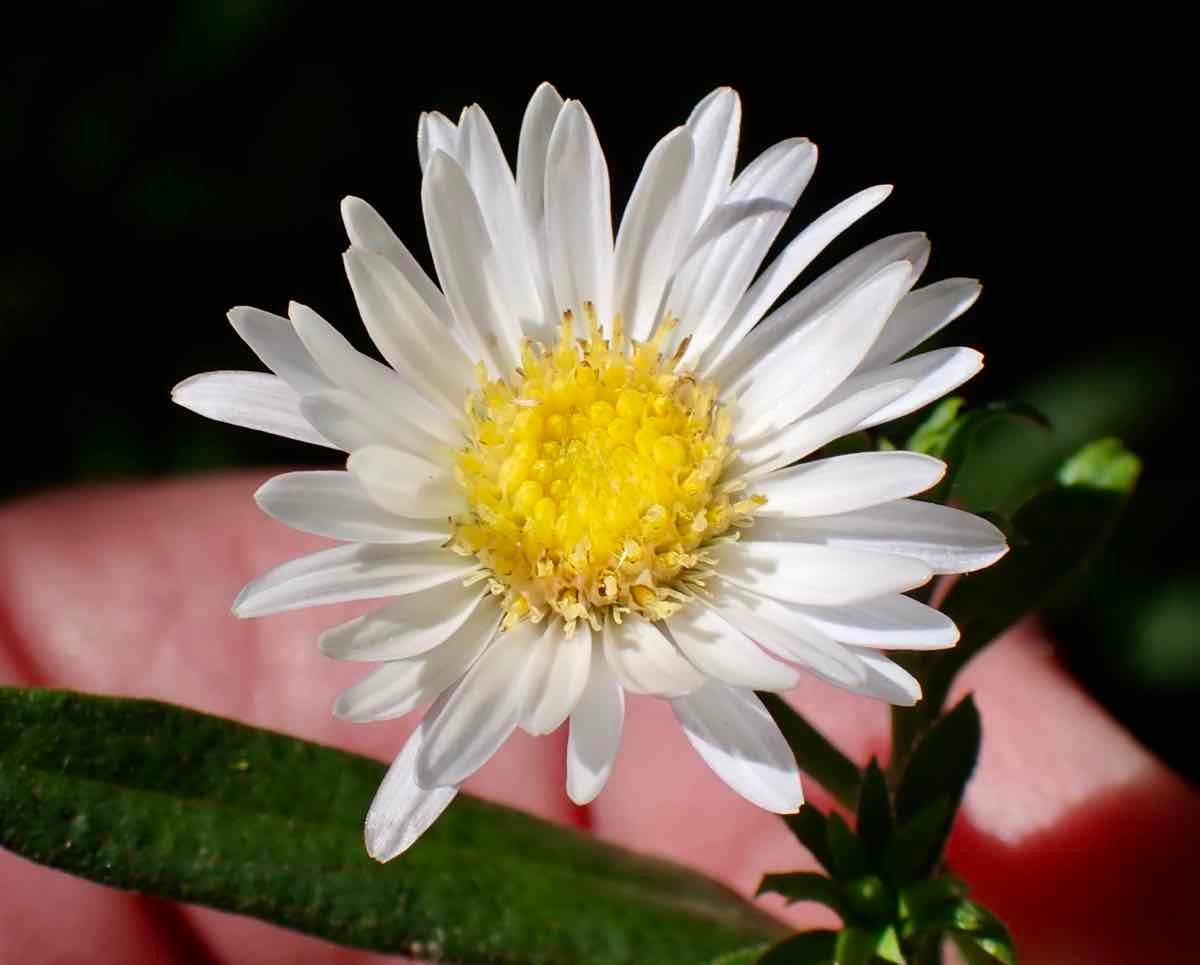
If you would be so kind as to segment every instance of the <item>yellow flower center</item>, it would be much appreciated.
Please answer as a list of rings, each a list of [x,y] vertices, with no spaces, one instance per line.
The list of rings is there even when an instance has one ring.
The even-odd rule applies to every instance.
[[[745,484],[721,479],[731,455],[729,415],[716,403],[717,385],[676,369],[684,348],[665,358],[660,350],[675,322],[668,317],[645,344],[626,341],[618,315],[610,339],[603,337],[591,306],[587,306],[590,338],[576,339],[570,313],[564,314],[559,341],[549,349],[529,339],[522,348],[522,362],[513,379],[488,380],[480,366],[480,388],[468,398],[469,441],[457,457],[458,476],[472,511],[453,520],[452,549],[480,558],[506,611],[506,626],[558,612],[571,632],[580,618],[598,628],[606,612],[618,621],[631,611],[655,621],[667,617],[700,588],[704,571],[714,563],[703,547],[746,522],[763,497],[739,498]]]

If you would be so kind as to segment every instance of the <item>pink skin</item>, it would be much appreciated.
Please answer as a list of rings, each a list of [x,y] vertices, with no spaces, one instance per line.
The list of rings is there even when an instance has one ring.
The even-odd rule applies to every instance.
[[[264,517],[250,499],[262,473],[47,494],[0,509],[0,682],[54,686],[167,700],[387,759],[398,750],[413,720],[362,726],[338,721],[328,713],[334,695],[368,668],[331,662],[315,649],[317,633],[363,607],[328,607],[246,622],[230,616],[229,605],[244,582],[270,566],[323,544]],[[1010,922],[1026,963],[1184,962],[1200,885],[1193,869],[1200,852],[1200,798],[1132,739],[1059,668],[1035,625],[1027,624],[994,646],[965,672],[959,691],[975,690],[984,718],[985,747],[949,852],[956,871],[971,882],[977,896]],[[574,808],[563,793],[564,733],[536,740],[518,735],[467,785],[471,791],[567,823],[586,826],[607,840],[685,861],[750,893],[762,872],[812,865],[780,820],[742,801],[715,778],[688,748],[665,703],[631,698],[621,754],[608,788],[590,808]],[[0,852],[0,963],[82,961],[97,953],[110,961],[281,963],[314,960],[346,963],[397,960],[348,950],[252,920],[106,889]],[[790,698],[859,760],[886,747],[886,709],[808,680]],[[832,922],[814,907],[763,903],[800,926]],[[824,807],[828,799],[809,781],[809,798]]]

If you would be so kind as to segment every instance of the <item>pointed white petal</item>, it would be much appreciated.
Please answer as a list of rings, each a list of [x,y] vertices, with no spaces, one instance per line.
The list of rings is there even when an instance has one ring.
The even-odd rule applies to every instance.
[[[710,92],[693,110],[687,121],[687,127],[695,146],[695,159],[686,184],[682,210],[680,259],[687,249],[689,239],[713,210],[729,188],[735,167],[741,115],[740,100],[735,90],[725,87]]]
[[[702,360],[699,370],[704,376],[710,373],[726,358],[790,285],[834,238],[888,197],[892,189],[892,185],[881,185],[859,192],[823,214],[797,235],[751,285],[734,310],[719,336],[714,338],[713,347]]]
[[[301,414],[323,435],[345,451],[350,452],[366,447],[384,445],[411,453],[422,453],[439,460],[445,466],[449,466],[451,449],[431,432],[401,416],[393,413],[353,391],[334,389],[304,396],[300,405]]]
[[[456,125],[440,112],[422,112],[419,118],[417,140],[419,161],[422,172],[426,171],[435,153],[441,151],[455,158],[458,152],[459,136]]]
[[[753,638],[762,646],[786,660],[793,661],[829,680],[845,685],[863,683],[867,677],[862,665],[846,648],[797,615],[795,606],[726,585],[710,605],[731,623]]]
[[[535,275],[543,303],[543,324],[528,333],[544,341],[552,339],[559,314],[549,277],[547,246],[545,230],[545,184],[546,162],[551,134],[564,102],[552,85],[543,82],[536,90],[527,107],[520,132],[516,181],[530,234],[531,249],[536,261]]]
[[[278,475],[267,481],[254,495],[258,504],[266,513],[296,529],[335,539],[361,542],[394,543],[445,542],[448,537],[448,528],[444,521],[413,520],[390,513],[368,498],[361,486],[349,473],[341,471],[304,471]]]
[[[799,680],[798,672],[765,652],[739,629],[714,610],[706,606],[695,605],[684,607],[670,617],[667,627],[672,638],[691,662],[706,675],[733,686],[772,691],[783,691],[793,688]]]
[[[478,563],[431,544],[392,545],[351,544],[325,550],[286,562],[250,582],[241,592],[234,604],[233,611],[239,617],[255,617],[321,604],[407,594],[466,576],[478,567]]]
[[[836,515],[772,521],[750,531],[753,539],[795,539],[826,546],[908,557],[921,561],[935,573],[959,573],[970,572],[990,565],[1002,557],[1008,549],[1004,534],[986,519],[954,508],[912,499],[898,499],[890,502]]]
[[[228,317],[231,325],[269,369],[282,378],[299,394],[329,388],[330,384],[296,333],[290,320],[252,307],[240,306],[229,310]]]
[[[837,640],[867,648],[913,650],[938,649],[953,646],[959,640],[959,630],[951,619],[939,611],[907,596],[887,595],[841,606],[827,607],[793,606],[794,610],[807,622]]]
[[[422,654],[442,644],[460,629],[477,608],[496,607],[490,600],[484,601],[486,589],[480,582],[466,587],[459,581],[453,581],[405,596],[395,602],[325,631],[319,638],[319,646],[323,653],[336,659],[372,661],[402,660]]]
[[[522,713],[520,725],[525,731],[536,736],[548,734],[557,729],[576,707],[585,689],[590,672],[592,645],[590,632],[580,629],[568,638],[564,633],[562,621],[554,619],[549,621],[539,645],[548,648],[549,658],[542,667],[538,679],[529,681],[526,692],[526,703]]]
[[[576,805],[583,806],[594,800],[610,776],[620,743],[624,717],[624,692],[609,667],[600,644],[597,640],[592,648],[589,676],[582,697],[571,715],[568,741],[566,789],[569,797]]]
[[[603,632],[603,647],[607,663],[623,688],[628,692],[668,697],[683,695],[703,685],[705,678],[680,652],[673,642],[661,633],[659,626],[631,613],[618,625],[612,619],[606,622]]]
[[[671,132],[656,144],[647,159],[622,217],[615,248],[615,310],[623,317],[626,331],[634,340],[645,341],[652,331],[665,288],[673,270],[679,241],[681,195],[692,161],[693,147],[687,129],[680,127]]]
[[[442,813],[458,793],[458,788],[453,786],[427,790],[420,788],[415,779],[415,766],[424,738],[424,728],[418,725],[388,770],[373,799],[365,821],[364,838],[368,855],[380,862],[389,861],[406,851]]]
[[[430,724],[417,763],[417,781],[423,787],[430,788],[461,783],[491,758],[517,726],[525,699],[527,669],[534,644],[542,629],[526,621],[499,634],[441,706],[430,712]]]
[[[716,546],[711,552],[720,559],[717,571],[722,579],[757,593],[789,602],[818,605],[837,605],[894,592],[902,592],[924,584],[933,573],[926,565],[914,559],[793,542],[750,540]]]
[[[730,469],[731,477],[742,476],[756,480],[769,472],[798,460],[840,437],[851,433],[862,420],[906,393],[915,384],[909,380],[898,380],[868,386],[834,401],[828,401],[809,414],[776,432],[766,434],[742,450]]]
[[[795,759],[785,739],[759,699],[750,691],[731,688],[714,682],[690,695],[672,700],[672,706],[691,745],[719,778],[744,798],[764,809],[777,813],[795,813],[804,801]]]
[[[942,461],[920,453],[897,450],[892,451],[855,453],[809,462],[770,473],[754,481],[754,493],[767,497],[767,502],[756,514],[763,517],[785,516],[790,517],[825,516],[848,512],[920,493],[937,483],[945,474],[946,466]]]
[[[498,256],[478,203],[463,170],[451,156],[440,151],[435,153],[426,170],[422,186],[422,204],[430,246],[438,276],[468,351],[488,363],[494,375],[507,374],[517,363],[522,334],[516,317],[511,314],[495,276]]]
[[[570,310],[574,313],[578,331],[586,332],[584,307],[587,302],[592,304],[602,324],[608,325],[612,316],[613,266],[614,254],[608,167],[589,115],[577,101],[567,101],[559,114],[549,143],[545,187],[545,214],[550,274],[558,311]]]
[[[901,379],[911,379],[915,384],[905,394],[860,422],[855,429],[865,429],[902,417],[942,397],[977,374],[983,368],[983,355],[976,350],[963,347],[950,347],[917,355],[883,368],[857,374],[848,379],[829,401],[834,403],[839,398],[880,382]]]
[[[339,447],[321,435],[300,412],[300,396],[281,378],[267,373],[223,371],[204,373],[193,376],[176,385],[172,391],[172,400],[185,408],[211,419],[280,436],[335,449]]]
[[[481,606],[475,609],[458,629],[440,645],[411,658],[387,662],[341,694],[334,703],[333,714],[339,718],[359,723],[400,717],[437,698],[462,679],[495,636],[501,615],[498,607]]]
[[[875,369],[893,362],[931,337],[968,310],[979,297],[982,287],[978,279],[950,278],[910,292],[902,299],[875,344],[860,365],[860,371]]]
[[[794,422],[832,393],[857,366],[901,297],[914,280],[910,263],[899,262],[889,265],[805,327],[795,331],[750,368],[742,379],[730,386],[730,391],[739,393],[739,439],[749,440]]]
[[[903,668],[883,655],[872,650],[860,648],[850,648],[862,662],[867,671],[868,679],[862,686],[850,688],[853,692],[899,706],[913,706],[921,699],[922,693],[919,681]]]
[[[393,512],[416,518],[443,518],[463,511],[466,507],[464,494],[449,469],[414,454],[381,446],[370,446],[352,452],[346,467],[362,485],[373,500]]]

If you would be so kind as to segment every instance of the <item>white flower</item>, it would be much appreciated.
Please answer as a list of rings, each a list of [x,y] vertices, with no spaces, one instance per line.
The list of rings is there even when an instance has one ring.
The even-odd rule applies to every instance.
[[[969,348],[946,348],[896,361],[971,306],[980,289],[974,280],[951,279],[913,290],[930,251],[923,234],[892,235],[853,254],[781,304],[782,293],[831,240],[887,197],[888,185],[864,190],[817,218],[760,271],[766,253],[813,172],[817,149],[805,139],[783,140],[733,176],[741,106],[733,90],[717,89],[652,149],[613,240],[606,160],[584,107],[543,84],[525,111],[515,177],[481,108],[472,106],[454,124],[438,113],[422,115],[418,133],[424,215],[440,290],[371,206],[349,197],[342,209],[351,244],[344,260],[359,310],[387,366],[359,353],[311,309],[292,303],[287,319],[245,307],[229,313],[234,327],[273,373],[221,372],[195,376],[175,389],[177,402],[208,417],[350,452],[347,471],[297,472],[272,478],[256,495],[264,510],[289,525],[346,543],[281,565],[246,586],[234,608],[244,618],[339,601],[389,597],[395,601],[322,635],[324,653],[383,665],[339,697],[334,713],[354,721],[382,720],[433,704],[392,766],[366,818],[367,849],[382,861],[407,849],[516,728],[545,735],[570,719],[567,792],[580,805],[599,794],[618,750],[626,692],[667,697],[693,746],[718,776],[755,805],[790,813],[803,801],[795,758],[753,690],[787,691],[803,668],[841,687],[897,704],[919,700],[918,682],[878,650],[951,647],[958,632],[948,617],[902,594],[939,575],[988,566],[1007,550],[1001,533],[982,518],[911,498],[936,483],[946,467],[929,456],[903,451],[870,452],[797,463],[837,437],[896,418],[935,400],[979,371],[982,356]]]

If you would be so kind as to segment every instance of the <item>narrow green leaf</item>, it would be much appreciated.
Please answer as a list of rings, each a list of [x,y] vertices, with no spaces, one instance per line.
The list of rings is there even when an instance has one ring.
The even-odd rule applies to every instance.
[[[89,696],[67,692],[0,688],[0,845],[38,862],[113,886],[247,914],[347,945],[456,962],[676,963],[702,960],[777,938],[781,927],[724,887],[677,865],[636,855],[513,810],[462,796],[410,852],[384,866],[366,857],[361,836],[362,818],[385,768],[372,760],[158,702]]]
[[[962,880],[949,875],[945,875],[935,878],[922,880],[902,890],[900,897],[901,915],[906,918],[920,918],[928,914],[929,908],[966,897],[968,888]]]
[[[883,934],[883,929],[854,926],[843,929],[838,935],[835,947],[834,960],[835,965],[869,965],[876,952]]]
[[[943,797],[931,802],[911,820],[897,829],[889,841],[884,858],[884,867],[887,875],[894,884],[901,887],[930,873],[938,864],[953,817],[953,812],[949,799]]]
[[[850,829],[843,818],[838,813],[832,813],[827,817],[826,840],[833,863],[833,870],[837,878],[847,881],[866,875],[871,869],[869,858],[864,845]]]
[[[950,937],[968,965],[1016,965],[1017,958],[1015,949],[1011,943],[994,939],[982,938],[961,934],[952,933]]]
[[[856,820],[856,830],[868,853],[872,866],[879,867],[888,839],[892,832],[893,820],[892,807],[886,781],[876,759],[872,758],[863,775]]]
[[[948,713],[936,721],[913,751],[898,784],[896,795],[896,817],[898,822],[907,823],[932,801],[943,797],[949,800],[952,810],[956,810],[977,760],[982,735],[980,718],[972,696],[968,695]]]
[[[785,820],[795,836],[827,871],[833,872],[834,868],[833,858],[827,843],[827,820],[824,814],[809,804],[804,804],[796,814],[785,815]]]
[[[875,956],[894,965],[906,965],[906,960],[895,927],[889,926],[883,931],[875,950]]]
[[[834,961],[835,945],[838,939],[838,932],[826,930],[814,930],[799,933],[777,944],[758,960],[758,965],[830,965]]]
[[[937,403],[926,418],[912,433],[904,445],[904,449],[941,457],[949,440],[957,426],[959,413],[965,403],[964,397],[948,397]]]
[[[764,875],[756,895],[772,892],[789,899],[789,903],[805,901],[818,902],[831,908],[844,918],[846,917],[846,904],[842,890],[837,882],[823,874],[808,872],[793,872]]]
[[[988,909],[968,899],[954,899],[926,907],[920,916],[911,918],[906,923],[906,932],[913,935],[922,932],[950,932],[967,934],[980,939],[989,939],[1005,942],[1010,940],[1008,930],[1002,921]]]
[[[779,695],[762,691],[759,695],[789,744],[801,769],[818,782],[844,806],[854,808],[857,802],[861,777],[854,763],[807,721]]]

